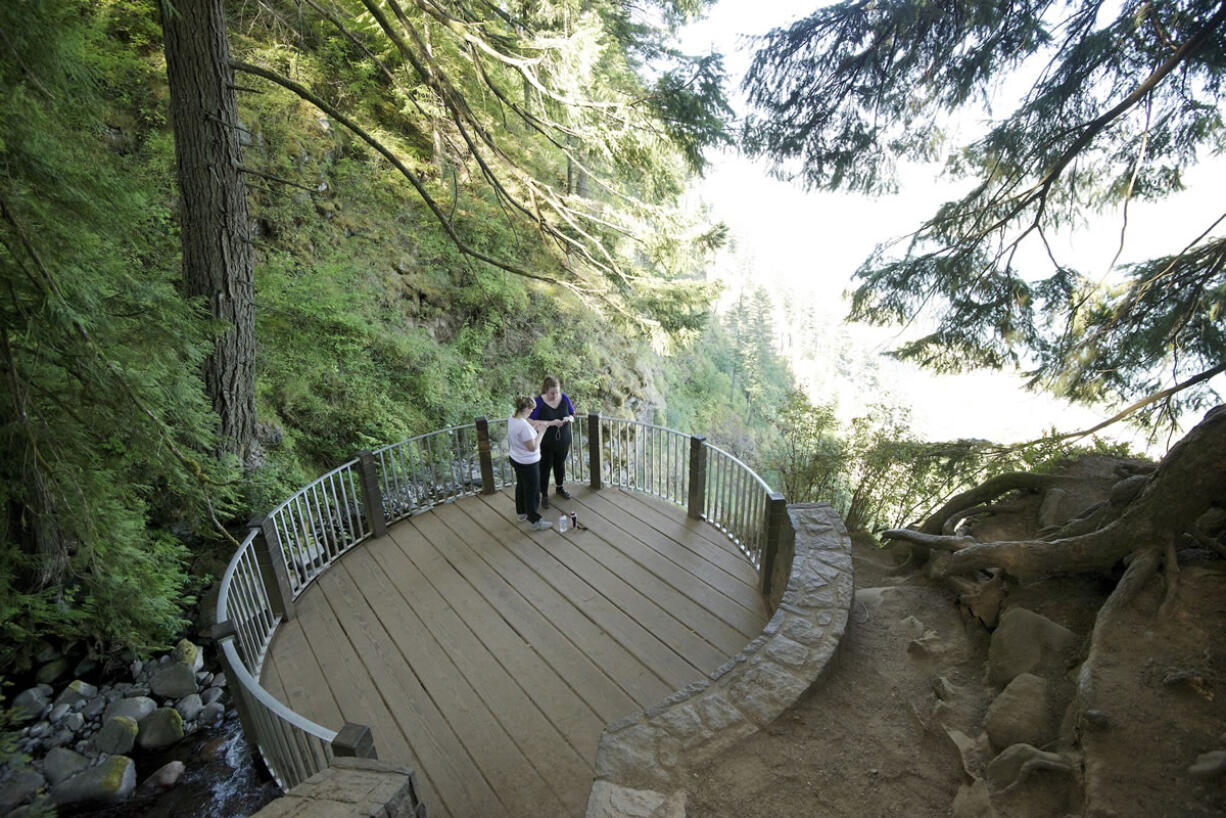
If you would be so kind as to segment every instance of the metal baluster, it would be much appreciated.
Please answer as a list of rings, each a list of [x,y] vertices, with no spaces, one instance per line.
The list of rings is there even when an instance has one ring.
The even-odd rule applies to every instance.
[[[328,521],[327,505],[328,501],[323,480],[317,480],[312,486],[312,496],[315,506],[313,513],[314,526],[326,552],[329,556],[329,563],[339,556],[333,530]]]
[[[298,566],[300,561],[295,558],[296,551],[298,544],[292,529],[292,518],[289,514],[288,503],[272,516],[273,526],[278,538],[280,554],[272,554],[273,558],[281,557],[286,565],[286,572],[291,584],[292,592],[296,595],[305,581]]]
[[[302,509],[302,492],[298,493],[291,502],[292,513],[296,531],[300,532],[301,539],[299,545],[304,557],[304,569],[307,581],[313,579],[317,572],[314,564],[316,560],[315,552],[317,547],[313,540],[309,525],[309,520],[304,517]]]

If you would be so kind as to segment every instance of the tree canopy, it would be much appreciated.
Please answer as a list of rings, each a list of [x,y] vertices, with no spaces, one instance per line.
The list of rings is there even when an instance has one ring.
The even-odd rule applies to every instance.
[[[974,181],[962,197],[943,204],[903,241],[883,245],[859,268],[850,317],[877,323],[919,321],[923,334],[904,343],[895,354],[939,369],[1020,366],[1035,384],[1075,400],[1136,402],[1137,416],[1152,423],[1204,406],[1213,394],[1205,382],[1225,369],[1226,241],[1220,212],[1199,213],[1172,233],[1169,253],[1116,268],[1117,247],[1102,248],[1113,270],[1078,270],[1054,248],[1053,235],[1082,226],[1094,214],[1110,213],[1127,228],[1131,201],[1158,201],[1179,191],[1195,163],[1223,149],[1222,95],[1226,66],[1226,6],[1212,0],[1103,2],[846,0],[765,35],[744,83],[757,114],[745,126],[747,150],[773,159],[776,173],[814,188],[880,193],[893,190],[900,162],[943,159],[950,175]],[[980,112],[994,103],[1012,106],[968,144],[947,144],[954,117]],[[1026,87],[1014,103],[1001,103],[1001,89],[1020,82]]]
[[[676,203],[705,146],[726,138],[718,58],[689,58],[668,48],[670,28],[705,6],[698,0],[658,0],[654,18],[622,2],[479,2],[330,0],[225,2],[226,34],[239,74],[223,79],[238,95],[237,118],[203,114],[240,141],[238,191],[250,206],[250,218],[223,207],[237,222],[234,238],[251,249],[254,291],[234,292],[255,321],[256,343],[235,358],[254,368],[260,456],[238,469],[200,372],[231,320],[210,310],[213,292],[184,286],[180,239],[191,203],[179,201],[170,126],[186,116],[170,104],[180,90],[167,81],[167,39],[158,19],[180,4],[148,0],[34,0],[0,7],[0,392],[0,676],[28,666],[44,638],[98,655],[165,644],[181,631],[194,593],[219,573],[230,550],[227,533],[353,452],[505,409],[506,398],[557,371],[588,407],[618,407],[657,365],[643,334],[604,318],[613,313],[676,337],[696,336],[709,312],[709,293],[695,275],[702,253],[721,233],[686,223]]]
[[[669,331],[697,327],[706,299],[693,287],[687,299],[677,280],[691,254],[686,245],[707,239],[674,208],[686,174],[704,168],[703,149],[728,140],[722,64],[718,55],[693,57],[666,46],[671,31],[707,6],[707,0],[654,0],[652,23],[625,3],[558,0],[496,4],[461,1],[306,0],[304,4],[272,1],[250,11],[252,23],[278,42],[276,50],[236,43],[237,70],[273,83],[315,106],[395,167],[467,259],[568,288],[587,302]],[[481,239],[486,206],[522,233],[541,239],[529,253],[494,252]],[[321,76],[338,76],[344,82],[319,88]],[[484,204],[465,199],[476,191],[487,198]]]

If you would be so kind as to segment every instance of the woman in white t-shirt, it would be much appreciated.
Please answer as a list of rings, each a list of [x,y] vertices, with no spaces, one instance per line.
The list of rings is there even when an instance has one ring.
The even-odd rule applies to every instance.
[[[522,395],[514,400],[515,413],[509,418],[507,434],[510,461],[516,473],[516,488],[515,492],[516,510],[519,519],[529,521],[534,529],[543,530],[551,528],[553,523],[543,519],[538,512],[538,504],[540,500],[540,481],[539,462],[541,458],[540,441],[548,424],[540,421],[529,421],[528,416],[535,406],[535,400]]]

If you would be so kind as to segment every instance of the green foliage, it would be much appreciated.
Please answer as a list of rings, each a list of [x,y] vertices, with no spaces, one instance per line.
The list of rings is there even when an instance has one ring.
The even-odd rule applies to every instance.
[[[1172,234],[1170,253],[1111,273],[1078,271],[1060,255],[1053,237],[1108,209],[1119,211],[1122,227],[1137,221],[1127,208],[1132,200],[1159,200],[1181,190],[1188,167],[1226,147],[1221,106],[1226,49],[1226,7],[1210,0],[1152,3],[1131,0],[1107,9],[1101,3],[985,0],[947,5],[908,0],[866,3],[850,0],[826,7],[764,38],[745,82],[751,99],[763,113],[746,127],[746,147],[776,160],[778,172],[816,187],[879,192],[893,189],[899,161],[946,159],[950,174],[975,181],[965,195],[940,207],[904,244],[882,246],[862,267],[850,317],[878,323],[909,321],[921,314],[932,331],[903,345],[896,354],[939,369],[1020,366],[1030,372],[1033,383],[1078,401],[1122,401],[1153,395],[1140,416],[1149,422],[1199,409],[1216,398],[1204,381],[1223,370],[1226,241],[1215,213]],[[957,115],[979,115],[996,90],[1022,76],[1028,84],[1006,115],[991,121],[987,133],[964,146],[946,145],[947,124]],[[1105,248],[1102,264],[1109,267],[1112,248]]]
[[[181,613],[202,580],[189,569],[209,549],[223,550],[213,522],[236,526],[355,452],[482,415],[505,416],[512,394],[536,392],[545,373],[559,374],[580,408],[624,414],[626,400],[654,388],[652,340],[692,340],[707,326],[711,293],[696,272],[722,234],[684,220],[675,204],[689,166],[722,137],[719,60],[692,63],[652,39],[659,29],[634,23],[615,31],[602,24],[625,11],[621,4],[530,3],[521,18],[476,20],[464,4],[411,4],[408,15],[469,114],[422,76],[358,3],[331,5],[354,40],[304,6],[230,4],[235,53],[295,77],[375,134],[423,184],[421,190],[333,119],[278,86],[240,94],[243,150],[256,253],[257,399],[265,457],[262,466],[239,475],[237,464],[213,457],[216,419],[204,396],[198,368],[221,329],[181,297],[173,153],[156,0],[39,1],[0,8],[0,28],[11,33],[0,59],[0,369],[5,385],[0,418],[0,672],[25,667],[38,640],[83,644],[96,652],[164,646],[185,626]],[[542,94],[528,93],[522,71],[495,58],[480,76],[461,30],[484,35],[503,56],[542,47]],[[458,250],[446,227],[477,252],[515,261],[526,275],[515,275]],[[662,2],[669,26],[703,3]],[[423,203],[423,189],[444,209],[446,225]],[[651,61],[658,84],[641,78],[639,60]],[[445,25],[429,8],[457,16]],[[519,207],[535,200],[543,215]]]
[[[80,3],[32,3],[0,10],[0,29],[25,32],[0,64],[0,274],[0,372],[7,387],[0,408],[0,603],[0,668],[23,664],[40,635],[83,641],[95,652],[124,646],[139,650],[167,643],[183,625],[186,547],[164,532],[171,525],[191,530],[207,518],[207,502],[223,512],[229,500],[230,465],[210,459],[214,421],[195,374],[213,331],[176,292],[170,210],[143,162],[166,159],[159,144],[105,132],[112,98],[130,104],[131,97],[112,93],[107,81],[144,75],[139,50],[123,58],[106,47],[108,19]]]
[[[1049,437],[1026,446],[1004,447],[984,440],[926,441],[917,440],[909,429],[909,412],[896,406],[873,404],[843,428],[836,423],[832,405],[813,406],[802,393],[794,393],[777,416],[782,438],[767,454],[765,464],[778,474],[790,502],[823,501],[834,503],[851,531],[875,531],[917,524],[952,497],[999,474],[1016,471],[1044,472],[1083,454],[1111,454],[1123,457],[1135,456],[1123,445],[1110,445],[1096,439],[1088,445],[1075,445]]]

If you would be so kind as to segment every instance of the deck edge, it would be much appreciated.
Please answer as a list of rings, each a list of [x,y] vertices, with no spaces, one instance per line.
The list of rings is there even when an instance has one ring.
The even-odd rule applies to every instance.
[[[606,726],[598,747],[593,785],[589,797],[586,818],[684,818],[686,771],[762,729],[791,707],[819,678],[835,654],[847,626],[854,592],[850,538],[843,522],[828,502],[788,505],[793,544],[787,584],[774,613],[761,633],[734,657],[703,680],[682,688],[651,707]]]

